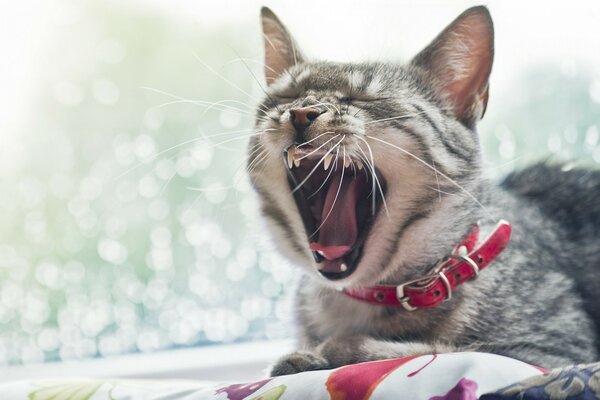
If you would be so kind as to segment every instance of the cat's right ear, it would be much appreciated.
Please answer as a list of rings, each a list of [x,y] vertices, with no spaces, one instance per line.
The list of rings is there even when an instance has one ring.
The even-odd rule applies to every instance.
[[[486,7],[478,6],[466,10],[438,35],[436,39],[413,59],[412,64],[419,66],[427,71],[433,80],[435,89],[438,95],[446,101],[455,117],[467,125],[472,127],[485,113],[488,97],[488,81],[492,66],[494,51],[494,35],[492,19]]]
[[[296,45],[294,40],[274,13],[267,7],[261,8],[261,16],[263,32],[265,53],[265,62],[264,66],[267,85],[271,85],[276,79],[280,75],[286,70],[296,64],[302,62],[303,58]]]

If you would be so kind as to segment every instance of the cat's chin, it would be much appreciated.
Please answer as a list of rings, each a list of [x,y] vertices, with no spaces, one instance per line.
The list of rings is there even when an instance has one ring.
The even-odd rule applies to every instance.
[[[379,171],[359,159],[306,145],[297,145],[293,144],[285,149],[283,157],[288,174],[288,182],[302,220],[307,237],[307,245],[313,256],[316,267],[321,276],[330,281],[342,281],[350,277],[356,270],[361,258],[364,244],[368,237],[375,220],[386,189],[386,182]]]

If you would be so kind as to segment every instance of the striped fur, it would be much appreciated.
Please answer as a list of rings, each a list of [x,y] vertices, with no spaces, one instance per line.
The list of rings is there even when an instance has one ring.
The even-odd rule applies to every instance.
[[[405,65],[382,63],[345,64],[307,61],[272,11],[263,10],[268,84],[267,95],[257,110],[257,128],[265,132],[251,139],[248,164],[251,180],[259,196],[263,213],[278,249],[303,270],[296,296],[296,314],[299,327],[299,352],[283,357],[272,369],[273,376],[364,361],[440,351],[469,350],[491,351],[548,367],[594,361],[598,359],[594,293],[600,292],[600,282],[596,277],[600,261],[594,246],[600,236],[599,220],[587,226],[583,240],[569,219],[584,219],[588,209],[600,210],[594,202],[600,192],[600,175],[591,175],[593,193],[580,197],[581,203],[576,208],[564,197],[559,204],[552,199],[553,186],[538,185],[551,173],[556,182],[574,191],[583,190],[570,174],[561,174],[557,168],[542,166],[511,177],[503,188],[483,180],[481,173],[482,158],[476,123],[485,111],[493,50],[493,30],[488,11],[478,6],[463,13],[411,62]],[[303,140],[373,162],[387,181],[386,208],[380,207],[355,273],[339,281],[328,281],[319,274],[308,245],[304,228],[290,189],[281,152],[298,137],[290,121],[289,109],[316,105],[328,110],[305,131]],[[479,279],[460,288],[451,300],[434,309],[409,312],[359,303],[340,294],[336,287],[396,283],[419,276],[452,250],[475,221],[481,221],[482,232],[489,231],[499,217],[513,222],[514,237],[509,247]],[[554,206],[569,207],[569,211],[553,210]],[[568,216],[566,220],[557,219],[558,214]]]

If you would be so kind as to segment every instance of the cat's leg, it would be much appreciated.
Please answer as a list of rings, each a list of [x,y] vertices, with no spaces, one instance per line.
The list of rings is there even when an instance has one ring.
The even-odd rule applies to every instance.
[[[314,370],[329,369],[351,364],[362,362],[419,355],[460,351],[457,347],[445,344],[432,344],[417,342],[398,342],[378,340],[367,336],[348,336],[328,339],[311,351],[299,351],[284,356],[277,361],[271,371],[271,376],[285,375]]]

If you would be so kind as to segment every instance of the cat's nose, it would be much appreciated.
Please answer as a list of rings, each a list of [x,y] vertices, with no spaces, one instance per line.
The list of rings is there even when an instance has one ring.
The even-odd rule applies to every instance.
[[[301,131],[307,127],[323,113],[326,111],[315,108],[310,108],[302,107],[304,108],[289,109],[290,119],[291,122],[297,130]]]

